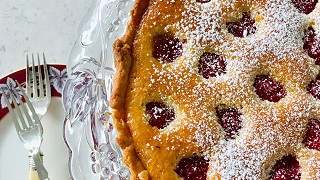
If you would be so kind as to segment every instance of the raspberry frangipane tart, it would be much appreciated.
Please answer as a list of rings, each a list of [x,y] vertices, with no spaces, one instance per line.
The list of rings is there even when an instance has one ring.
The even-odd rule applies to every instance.
[[[131,170],[131,179],[159,179],[168,180],[183,179],[187,180],[222,179],[271,179],[276,180],[320,179],[320,37],[320,3],[316,0],[178,0],[136,0],[126,32],[123,37],[117,40],[114,45],[116,72],[113,82],[113,90],[111,105],[116,126],[119,133],[118,142],[123,150],[125,162]]]

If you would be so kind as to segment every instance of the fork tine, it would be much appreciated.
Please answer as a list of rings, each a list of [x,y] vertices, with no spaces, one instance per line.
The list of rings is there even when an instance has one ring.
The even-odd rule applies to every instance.
[[[32,114],[32,116],[36,124],[40,124],[40,122],[39,118],[36,113],[34,108],[31,103],[29,99],[22,88],[20,84],[16,81],[16,82],[18,85],[19,90],[22,92],[22,95],[25,100],[27,105],[28,105],[28,107]],[[30,116],[27,116],[28,121],[31,122],[32,122],[32,120]],[[25,110],[26,114],[28,114],[29,115],[26,109]],[[25,109],[25,106],[24,107]],[[30,126],[30,123],[29,124]]]
[[[29,67],[29,59],[27,54],[26,57],[26,80],[27,94],[30,98],[31,96],[31,78],[30,80],[31,73]]]
[[[43,52],[44,71],[45,79],[46,97],[47,96],[51,96],[51,92],[50,81],[49,77],[48,68],[46,62],[45,54]]]
[[[32,84],[33,88],[32,86],[33,90],[33,97],[38,97],[38,93],[37,80],[35,68],[34,63],[34,56],[32,53],[32,71],[33,85]]]
[[[40,58],[38,53],[37,52],[38,63],[38,67],[39,81],[39,95],[40,97],[44,97],[43,85],[42,72],[40,64]]]
[[[19,107],[19,106],[16,101],[17,99],[19,102],[20,106],[23,106],[23,104],[21,100],[19,99],[21,98],[15,98],[16,94],[17,95],[14,91],[14,89],[12,89],[10,90],[8,86],[9,91],[8,91],[13,100],[13,103],[15,108],[16,114],[19,118],[16,119],[19,119],[22,127],[24,129],[28,127],[23,117],[23,115],[20,108]]]
[[[29,127],[33,125],[34,123],[30,116],[28,112],[28,110],[25,104],[24,104],[20,98],[17,98],[18,103],[19,101],[20,106],[15,106],[20,108],[16,108],[18,111],[18,113],[22,113],[21,116],[21,122],[25,121],[28,122]],[[15,89],[13,89],[13,93],[16,95],[18,95],[18,94]],[[23,88],[22,90],[21,86],[19,86],[21,92],[23,93]],[[22,117],[22,114],[26,115],[25,116],[25,118]]]
[[[21,131],[21,128],[19,123],[18,122],[17,117],[12,107],[11,106],[11,105],[5,93],[3,92],[5,92],[3,88],[4,87],[1,87],[2,95],[3,96],[5,101],[10,113],[13,118],[13,122],[15,127],[17,131]]]

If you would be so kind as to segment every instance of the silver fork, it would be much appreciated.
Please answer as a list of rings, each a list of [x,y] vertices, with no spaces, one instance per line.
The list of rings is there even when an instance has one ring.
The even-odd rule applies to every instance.
[[[13,118],[13,122],[16,129],[18,135],[22,143],[24,144],[25,148],[29,150],[30,155],[32,155],[35,163],[37,167],[38,174],[41,180],[49,179],[48,177],[48,173],[44,167],[41,161],[39,154],[39,149],[42,142],[43,128],[37,115],[29,99],[22,88],[18,82],[17,82],[19,90],[20,90],[24,99],[26,103],[24,104],[18,93],[13,89],[8,88],[9,95],[13,102],[13,108],[10,103],[8,98],[3,88],[1,88],[2,93],[6,104],[9,110],[9,111]]]
[[[45,57],[44,52],[43,55],[43,71],[40,64],[40,58],[38,53],[37,55],[38,65],[37,70],[38,68],[37,72],[34,63],[34,57],[32,53],[32,63],[31,70],[30,72],[29,63],[29,59],[27,55],[26,59],[27,66],[26,69],[26,76],[27,78],[26,83],[27,95],[30,99],[31,102],[34,107],[36,113],[39,117],[40,121],[45,114],[51,101],[51,92],[49,76]],[[43,76],[44,74],[44,78],[43,80]]]
[[[49,76],[47,67],[46,60],[44,53],[42,54],[43,58],[43,68],[41,68],[39,55],[37,52],[37,56],[38,66],[36,71],[34,60],[34,55],[32,54],[31,70],[30,71],[29,60],[28,56],[27,54],[26,61],[26,85],[27,95],[30,99],[30,101],[34,107],[35,111],[39,118],[41,120],[47,111],[49,105],[51,101],[51,92]],[[31,156],[29,156],[29,166],[30,174],[32,174],[37,167],[33,166],[36,165]],[[43,155],[40,149],[39,153],[42,161]],[[44,74],[44,78],[43,80],[43,76]]]

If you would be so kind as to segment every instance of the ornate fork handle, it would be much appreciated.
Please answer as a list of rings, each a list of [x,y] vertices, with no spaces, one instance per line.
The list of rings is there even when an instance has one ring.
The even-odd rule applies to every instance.
[[[37,168],[37,171],[39,176],[41,180],[49,180],[48,173],[43,164],[40,157],[40,153],[39,152],[33,155],[33,159]]]

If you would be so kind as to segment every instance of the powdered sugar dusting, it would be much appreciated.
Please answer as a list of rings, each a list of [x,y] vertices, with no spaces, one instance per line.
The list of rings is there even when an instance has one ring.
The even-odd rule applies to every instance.
[[[267,52],[271,52],[280,59],[282,59],[290,53],[289,57],[295,55],[291,52],[301,51],[303,34],[305,29],[309,24],[308,20],[304,14],[298,12],[296,8],[292,4],[290,0],[279,1],[275,0],[268,0],[265,5],[259,4],[251,9],[252,14],[258,14],[262,20],[257,23],[258,28],[257,33],[245,39],[236,39],[234,42],[229,40],[231,34],[228,33],[225,26],[225,22],[228,17],[223,10],[223,6],[232,8],[235,1],[230,0],[228,1],[217,1],[211,2],[211,5],[201,6],[192,3],[187,5],[187,11],[183,14],[186,19],[178,23],[178,27],[183,29],[189,39],[188,43],[206,46],[209,44],[218,44],[220,48],[227,52],[234,52],[236,57],[239,57],[237,53],[245,53],[251,51],[254,56],[259,56]],[[239,9],[232,9],[230,14],[234,14],[232,12],[239,12]],[[242,46],[241,52],[239,52],[239,45],[244,45],[246,46]],[[188,25],[189,23],[193,26]]]
[[[141,92],[147,91],[154,95],[160,96],[163,101],[175,110],[176,118],[167,127],[156,132],[153,138],[162,146],[169,144],[166,150],[171,151],[179,151],[179,156],[184,156],[184,153],[197,149],[197,153],[204,155],[210,162],[208,177],[213,177],[218,173],[222,179],[267,179],[274,163],[284,155],[296,154],[299,148],[304,148],[301,142],[308,122],[312,118],[319,115],[320,103],[306,91],[306,86],[319,72],[319,67],[315,65],[313,60],[303,50],[304,30],[320,21],[315,12],[308,15],[299,12],[294,6],[290,0],[249,1],[240,5],[238,0],[213,0],[206,3],[200,3],[193,1],[185,1],[181,19],[172,24],[167,24],[163,31],[173,32],[175,36],[181,39],[183,43],[183,54],[170,63],[159,62],[150,56],[136,60],[139,65],[144,63],[148,64],[149,74],[140,74],[146,83],[144,87],[140,87]],[[242,121],[241,128],[236,138],[227,140],[223,129],[217,120],[217,116],[214,109],[220,105],[239,109]],[[259,98],[253,85],[254,79],[259,75],[267,75],[282,85],[286,93],[278,102],[272,102]],[[226,62],[226,70],[215,77],[204,78],[199,73],[198,67],[200,56],[207,52],[216,54],[224,58]],[[256,31],[242,38],[235,37],[229,33],[226,27],[227,22],[239,19],[243,12],[248,12],[255,21]],[[182,139],[197,147],[190,146],[183,147]],[[147,27],[150,28],[156,27],[157,23]],[[315,26],[316,33],[320,29]],[[148,147],[156,148],[148,143]],[[137,49],[144,48],[141,44]],[[165,18],[171,18],[168,13]]]

